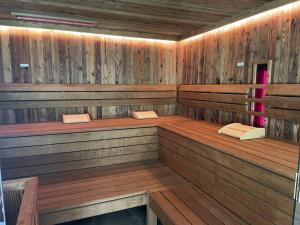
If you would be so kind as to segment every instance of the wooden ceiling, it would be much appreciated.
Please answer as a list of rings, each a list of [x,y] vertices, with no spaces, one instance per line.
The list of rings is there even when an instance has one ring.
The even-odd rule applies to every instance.
[[[292,1],[282,0],[273,1],[271,0],[0,0],[0,24],[5,25],[11,25],[37,27],[51,28],[69,30],[85,31],[108,34],[174,40],[179,40],[192,34],[196,31],[200,32],[216,25],[223,21],[230,21],[231,19],[244,14],[246,15],[258,8],[263,8],[267,5],[271,6],[276,2],[282,4]],[[73,27],[69,25],[59,25],[27,22],[16,19],[10,12],[25,12],[36,13],[46,15],[53,15],[65,17],[77,17],[96,20],[97,24],[93,28]]]

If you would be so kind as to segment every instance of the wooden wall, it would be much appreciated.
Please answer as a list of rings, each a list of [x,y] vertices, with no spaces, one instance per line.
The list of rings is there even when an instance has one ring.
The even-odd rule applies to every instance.
[[[253,63],[258,60],[264,60],[271,59],[273,62],[273,71],[271,75],[271,83],[300,83],[300,7],[284,11],[278,10],[268,16],[254,19],[247,22],[231,28],[208,33],[196,39],[189,41],[182,41],[178,44],[177,55],[178,84],[234,84],[251,83],[252,79],[252,75]],[[235,121],[249,122],[249,118],[235,113],[228,113],[211,110],[205,110],[188,107],[179,107],[179,112],[194,118],[223,123],[227,123]],[[268,126],[269,136],[281,139],[285,139],[296,142],[298,137],[299,129],[299,125],[291,122],[270,119]],[[245,62],[245,67],[239,68],[235,65],[240,61]]]
[[[142,40],[118,38],[109,38],[101,36],[77,34],[65,32],[61,32],[20,28],[0,28],[0,82],[5,83],[62,83],[66,84],[73,83],[121,84],[176,84],[176,43],[167,42],[154,42]],[[61,120],[61,113],[89,112],[93,118],[127,117],[131,110],[148,110],[153,109],[162,115],[175,113],[175,105],[148,105],[146,106],[123,106],[93,107],[85,108],[81,107],[67,108],[36,109],[24,110],[2,110],[0,113],[0,123],[4,124],[9,123],[20,123],[54,121]],[[29,69],[20,69],[19,63],[26,63],[30,64]]]

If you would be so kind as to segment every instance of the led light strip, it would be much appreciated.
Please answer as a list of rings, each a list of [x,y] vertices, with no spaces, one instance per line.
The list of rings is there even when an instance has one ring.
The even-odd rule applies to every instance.
[[[46,31],[59,34],[65,33],[66,34],[90,36],[101,38],[106,38],[113,39],[121,41],[121,40],[134,41],[145,41],[154,43],[173,44],[177,42],[177,41],[146,38],[133,37],[129,37],[113,35],[101,34],[92,33],[61,30],[57,30],[41,28],[22,27],[14,26],[10,26],[0,25],[0,31],[3,30],[16,29],[32,31],[37,32],[44,32]],[[197,35],[182,40],[182,42],[192,41],[198,39],[199,39],[208,34],[225,31],[242,25],[250,21],[254,21],[280,12],[281,11],[286,12],[296,8],[296,7],[300,7],[300,1],[298,1],[291,3],[257,14],[223,26],[219,27]],[[64,21],[68,22],[67,20]]]
[[[218,32],[223,32],[232,28],[240,26],[250,21],[250,20],[253,21],[261,19],[261,18],[273,15],[282,11],[285,12],[292,10],[298,7],[300,7],[300,1],[296,1],[296,2],[291,3],[263,12],[237,21],[220,27],[216,28],[200,34],[182,40],[183,42],[190,41],[191,41],[202,38],[205,35]]]
[[[168,40],[155,39],[147,38],[131,37],[114,35],[104,34],[91,33],[87,32],[72,31],[62,30],[58,30],[42,28],[26,27],[10,26],[0,25],[0,33],[1,31],[5,31],[7,32],[11,30],[14,31],[20,31],[41,32],[50,32],[50,33],[59,35],[64,34],[92,37],[99,38],[105,38],[112,39],[120,41],[144,41],[153,43],[172,44],[176,44],[176,41]]]
[[[39,33],[44,32],[48,32],[59,35],[64,34],[68,35],[69,34],[74,35],[91,37],[100,38],[104,38],[113,39],[119,41],[144,41],[153,43],[172,44],[176,44],[176,41],[146,38],[133,37],[121,36],[113,35],[101,34],[85,32],[71,31],[62,30],[58,30],[42,28],[22,27],[14,26],[10,26],[0,25],[0,32],[3,31],[18,30],[22,31],[39,32]]]

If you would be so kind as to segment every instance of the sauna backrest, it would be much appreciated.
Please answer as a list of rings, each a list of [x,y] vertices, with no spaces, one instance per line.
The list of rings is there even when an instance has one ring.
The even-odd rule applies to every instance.
[[[0,86],[0,109],[27,109],[46,108],[69,107],[89,107],[108,106],[131,105],[140,105],[171,104],[176,102],[176,85],[112,85],[90,84],[6,84],[2,83]]]
[[[243,84],[239,85],[180,85],[178,89],[178,100],[179,104],[198,108],[202,108],[233,112],[250,115],[261,115],[252,111],[251,110],[251,103],[257,101],[262,101],[265,106],[265,110],[264,115],[271,118],[293,121],[300,121],[300,84],[280,84],[260,85]],[[256,99],[251,96],[252,90],[257,88],[264,88],[266,92],[266,96],[262,99]]]

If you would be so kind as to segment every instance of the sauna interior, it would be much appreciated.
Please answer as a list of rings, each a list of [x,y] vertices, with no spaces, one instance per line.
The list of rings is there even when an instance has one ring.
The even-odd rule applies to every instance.
[[[76,0],[1,0],[0,5],[0,179],[0,225],[7,225],[178,225],[300,225],[300,178],[298,172],[300,105],[300,1],[284,0]]]

